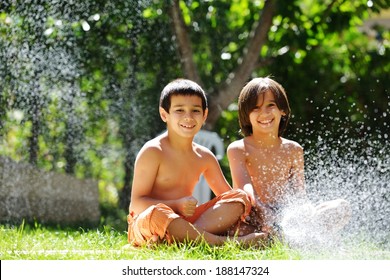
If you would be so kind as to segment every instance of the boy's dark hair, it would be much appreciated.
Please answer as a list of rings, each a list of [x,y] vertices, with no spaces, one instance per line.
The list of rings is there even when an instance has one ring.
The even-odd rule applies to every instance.
[[[268,91],[271,91],[274,96],[277,107],[285,113],[285,116],[283,116],[280,123],[278,132],[278,136],[282,136],[282,135],[286,128],[289,120],[291,112],[288,100],[286,93],[284,89],[279,83],[268,77],[263,78],[254,78],[244,86],[240,93],[238,100],[239,121],[241,132],[244,136],[249,136],[253,134],[252,126],[250,122],[249,115],[256,106],[257,104],[258,97]]]
[[[202,108],[204,113],[207,107],[208,107],[206,94],[203,90],[197,83],[187,79],[176,79],[171,82],[165,86],[161,93],[159,106],[163,108],[167,112],[169,113],[171,102],[171,96],[177,95],[192,96],[199,96],[202,100]]]

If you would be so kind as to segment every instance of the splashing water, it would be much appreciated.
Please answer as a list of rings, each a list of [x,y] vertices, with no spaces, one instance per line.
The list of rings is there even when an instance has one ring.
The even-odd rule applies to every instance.
[[[350,221],[338,234],[338,238],[328,233],[322,233],[311,224],[302,221],[309,220],[314,210],[308,206],[296,207],[285,212],[281,223],[287,238],[295,247],[305,250],[317,249],[332,245],[332,250],[337,250],[344,241],[348,241],[349,246],[358,246],[363,243],[370,244],[382,250],[389,251],[390,227],[390,145],[387,140],[389,128],[387,117],[388,111],[376,119],[383,127],[375,131],[368,129],[358,137],[348,137],[333,139],[324,137],[325,132],[318,134],[317,141],[302,140],[301,144],[305,147],[305,168],[306,188],[310,201],[314,204],[340,198],[347,200],[350,204],[352,213]],[[339,127],[346,127],[338,123]]]
[[[360,153],[358,151],[342,156],[332,153],[332,148],[324,146],[320,154],[312,155],[320,163],[310,168],[308,176],[308,190],[312,189],[312,193],[313,198],[321,201],[339,197],[347,199],[350,203],[352,208],[353,214],[351,221],[347,228],[349,234],[363,234],[371,242],[388,243],[390,225],[389,221],[390,207],[389,196],[390,168],[389,145],[384,146],[378,141],[364,141],[365,147]],[[357,144],[355,139],[352,144]]]

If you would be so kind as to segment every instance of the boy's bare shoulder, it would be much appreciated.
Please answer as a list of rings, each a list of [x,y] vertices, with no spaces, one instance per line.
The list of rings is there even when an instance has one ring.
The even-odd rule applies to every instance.
[[[152,155],[156,156],[160,154],[162,154],[163,146],[163,138],[161,135],[147,141],[142,147],[139,152],[138,157],[142,155],[145,156],[145,155],[152,156]]]
[[[204,146],[196,143],[194,141],[193,143],[193,148],[195,152],[203,155],[204,156],[213,156],[214,158],[214,155],[211,150]]]

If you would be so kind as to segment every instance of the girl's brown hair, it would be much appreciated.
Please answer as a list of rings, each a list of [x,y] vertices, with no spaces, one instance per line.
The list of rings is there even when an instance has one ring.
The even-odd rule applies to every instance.
[[[238,101],[239,122],[242,136],[249,136],[253,134],[252,126],[250,122],[249,115],[256,106],[257,104],[258,97],[268,91],[271,91],[274,96],[276,105],[279,109],[286,114],[282,118],[279,126],[278,135],[281,136],[285,130],[290,117],[291,112],[288,100],[286,93],[284,89],[279,83],[268,77],[263,78],[254,78],[244,86],[240,93]]]

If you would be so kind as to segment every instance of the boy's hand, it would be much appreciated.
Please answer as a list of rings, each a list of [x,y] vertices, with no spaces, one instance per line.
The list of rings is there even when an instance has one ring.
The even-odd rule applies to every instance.
[[[187,197],[186,197],[179,199],[178,204],[178,209],[179,213],[185,216],[185,217],[189,217],[193,215],[195,211],[198,202],[193,196],[189,196]]]

